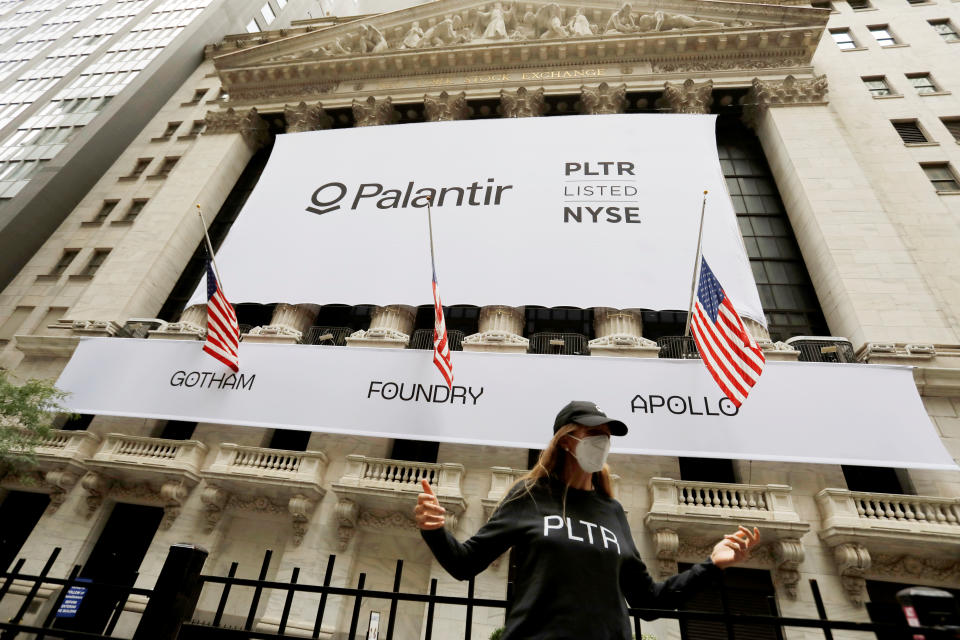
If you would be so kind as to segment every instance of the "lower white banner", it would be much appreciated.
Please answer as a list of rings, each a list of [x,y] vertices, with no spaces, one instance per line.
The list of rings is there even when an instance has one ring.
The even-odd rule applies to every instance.
[[[454,387],[448,390],[432,361],[432,351],[293,345],[241,344],[241,371],[234,375],[202,352],[200,342],[96,338],[81,341],[57,384],[71,394],[65,404],[77,413],[182,420],[374,436],[542,449],[551,435],[556,412],[569,400],[590,400],[630,427],[628,436],[613,439],[613,452],[621,453],[868,465],[936,469],[957,469],[923,407],[909,368],[873,365],[769,362],[745,405],[738,409],[722,396],[701,361],[454,352]]]

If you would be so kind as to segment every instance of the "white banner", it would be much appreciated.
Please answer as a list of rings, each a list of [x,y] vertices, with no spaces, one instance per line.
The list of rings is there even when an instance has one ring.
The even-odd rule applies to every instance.
[[[57,385],[72,393],[66,405],[80,413],[180,420],[541,449],[552,435],[552,422],[559,409],[570,400],[593,400],[610,416],[625,421],[631,432],[624,438],[614,438],[613,451],[621,453],[868,465],[938,469],[956,469],[923,407],[909,368],[873,365],[770,362],[746,404],[738,410],[723,396],[700,361],[454,352],[456,379],[452,391],[447,389],[432,362],[432,351],[289,345],[241,344],[241,373],[232,374],[203,353],[198,342],[106,338],[82,340]]]
[[[317,131],[278,136],[270,161],[216,258],[232,303],[432,304],[426,204],[431,198],[440,282],[444,304],[572,306],[687,310],[703,194],[708,189],[703,251],[706,259],[741,314],[765,324],[760,301],[717,156],[713,115],[636,114],[458,121]],[[203,282],[190,304],[205,302]]]

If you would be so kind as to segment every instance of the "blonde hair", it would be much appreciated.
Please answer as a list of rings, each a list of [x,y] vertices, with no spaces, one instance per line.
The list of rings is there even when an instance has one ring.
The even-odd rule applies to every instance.
[[[552,479],[563,480],[563,472],[566,466],[568,453],[560,444],[561,440],[575,431],[582,426],[575,423],[568,423],[557,430],[553,437],[542,452],[533,468],[518,480],[507,494],[514,493],[513,497],[518,497],[523,493],[529,493],[537,482],[543,479]],[[605,464],[601,470],[592,474],[593,487],[601,494],[607,497],[613,498],[612,482],[609,467]],[[524,487],[522,492],[512,490],[519,486]],[[569,485],[565,484],[564,495],[564,502]]]

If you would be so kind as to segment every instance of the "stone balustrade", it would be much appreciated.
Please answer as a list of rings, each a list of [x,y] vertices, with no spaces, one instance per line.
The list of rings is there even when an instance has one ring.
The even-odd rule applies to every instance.
[[[884,542],[884,546],[896,545],[897,541],[908,542],[911,548],[921,541],[926,549],[931,545],[939,546],[944,551],[949,550],[953,553],[960,551],[960,498],[950,498],[857,492],[841,489],[828,488],[821,491],[815,497],[824,522],[820,536],[838,543],[852,541],[853,536],[862,541],[866,539],[873,539]]]
[[[486,497],[481,499],[481,503],[483,507],[484,513],[487,520],[492,515],[493,511],[506,494],[509,489],[524,475],[529,472],[526,470],[522,470],[505,467],[491,467],[491,484],[490,489]]]
[[[112,433],[107,435],[102,446],[90,459],[89,463],[118,469],[135,467],[165,469],[179,471],[198,478],[197,473],[206,455],[207,447],[203,443],[193,440],[173,440]]]
[[[338,497],[337,514],[341,549],[345,549],[358,526],[375,529],[390,528],[417,532],[411,516],[421,490],[421,480],[426,479],[431,485],[441,505],[447,509],[446,519],[448,529],[456,529],[460,516],[466,508],[462,487],[464,466],[454,463],[429,463],[376,458],[351,454],[346,457],[346,469],[338,482],[331,485]]]
[[[81,462],[93,454],[100,442],[100,437],[88,431],[62,430],[52,430],[49,436],[35,447],[35,452],[40,463],[46,460],[55,461],[70,461]]]
[[[278,513],[289,512],[292,519],[294,545],[299,545],[305,536],[311,515],[326,493],[323,485],[328,459],[323,451],[291,451],[222,443],[213,462],[202,474],[206,482],[201,495],[206,514],[206,530],[212,531],[228,508],[243,510],[268,510]]]
[[[832,550],[844,589],[852,602],[860,604],[866,598],[865,578],[871,571],[883,574],[883,567],[894,567],[901,562],[918,569],[920,578],[933,566],[943,575],[960,575],[960,562],[955,561],[960,554],[960,498],[950,498],[859,492],[827,487],[815,496],[822,520],[819,536]]]
[[[804,552],[800,539],[811,527],[800,518],[793,504],[791,486],[774,484],[760,485],[682,481],[666,478],[652,478],[649,483],[652,504],[644,520],[646,527],[652,532],[657,552],[658,571],[662,578],[676,573],[678,560],[700,561],[709,554],[712,547],[725,534],[733,532],[740,525],[759,528],[763,531],[761,547],[754,553],[752,562],[759,566],[773,567],[776,580],[788,596],[795,597],[800,576],[798,568],[804,557]]]

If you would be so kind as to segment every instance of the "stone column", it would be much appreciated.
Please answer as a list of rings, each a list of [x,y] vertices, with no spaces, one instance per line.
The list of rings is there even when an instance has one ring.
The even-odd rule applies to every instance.
[[[659,348],[655,342],[642,337],[642,320],[639,312],[632,310],[619,310],[610,308],[600,307],[594,309],[594,325],[597,338],[589,342],[591,355],[612,356],[626,356],[656,358],[659,353]]]
[[[300,102],[298,106],[292,107],[286,104],[284,111],[288,133],[301,132],[328,129],[332,126],[332,119],[326,113],[319,102],[315,105],[308,105],[304,102]]]
[[[713,83],[711,79],[697,85],[692,79],[688,79],[681,84],[676,84],[669,82],[665,82],[663,96],[660,102],[668,106],[673,113],[688,114],[708,114],[713,101],[712,95]]]
[[[856,349],[867,342],[894,343],[909,340],[917,343],[956,344],[956,332],[943,313],[944,305],[932,289],[902,232],[893,207],[888,210],[847,140],[849,133],[827,105],[828,86],[826,76],[798,79],[791,76],[779,81],[754,79],[752,89],[745,98],[745,119],[756,131],[777,184],[832,335],[848,337]],[[878,290],[883,290],[886,303],[881,313],[875,311]],[[831,256],[829,260],[811,258],[817,256]]]
[[[465,91],[458,94],[450,95],[444,90],[439,96],[424,95],[424,102],[426,118],[430,122],[441,121],[464,120],[469,118],[469,108],[467,105]]]
[[[500,90],[502,117],[509,118],[529,117],[542,116],[545,110],[544,91],[543,87],[530,91],[523,86],[515,91]]]
[[[320,305],[310,304],[295,305],[283,304],[278,304],[274,311],[270,324],[254,328],[248,333],[243,336],[244,342],[265,342],[295,344],[299,343],[312,325],[320,309]]]
[[[611,87],[605,82],[596,87],[581,86],[581,102],[583,113],[591,115],[600,114],[615,114],[624,113],[626,106],[626,85],[622,84],[618,87]]]
[[[389,348],[405,348],[409,342],[415,319],[416,308],[406,305],[391,305],[375,308],[371,317],[369,329],[355,332],[346,338],[347,346],[363,346]]]
[[[523,307],[496,306],[486,306],[481,309],[479,319],[479,332],[465,337],[461,343],[464,351],[512,352],[527,352],[529,345],[529,340],[522,337],[525,320],[525,311]]]
[[[164,324],[157,329],[148,333],[148,338],[156,338],[180,340],[197,340],[203,337],[207,323],[207,304],[196,304],[185,309],[176,322]]]
[[[255,152],[269,140],[268,126],[255,109],[238,112],[231,108],[225,111],[207,112],[205,131],[185,152],[172,172],[158,184],[150,203],[152,210],[164,212],[162,219],[145,218],[137,222],[137,241],[119,243],[71,311],[71,317],[115,320],[121,324],[131,317],[152,317],[157,314],[186,264],[202,240],[203,232],[197,222],[197,203],[203,209],[207,223],[211,223]]]
[[[354,126],[357,127],[383,125],[392,123],[393,119],[393,112],[392,99],[389,97],[379,100],[370,95],[365,101],[354,99],[352,105],[352,109],[354,117]]]

